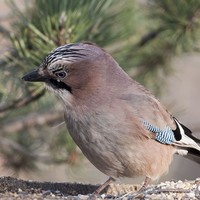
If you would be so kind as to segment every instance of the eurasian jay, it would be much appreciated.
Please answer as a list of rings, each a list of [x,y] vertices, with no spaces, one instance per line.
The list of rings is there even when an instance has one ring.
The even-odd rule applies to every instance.
[[[95,193],[99,193],[106,186],[116,178],[121,177],[133,177],[142,176],[146,177],[143,188],[152,180],[158,179],[162,175],[167,172],[170,164],[175,153],[186,156],[200,164],[200,151],[199,140],[194,137],[189,130],[167,111],[165,107],[146,89],[141,85],[130,77],[107,52],[95,45],[88,43],[65,44],[50,52],[44,59],[39,68],[23,77],[24,81],[40,81],[45,83],[46,87],[62,100],[64,107],[64,114],[67,128],[72,138],[92,164],[102,172],[110,177]]]

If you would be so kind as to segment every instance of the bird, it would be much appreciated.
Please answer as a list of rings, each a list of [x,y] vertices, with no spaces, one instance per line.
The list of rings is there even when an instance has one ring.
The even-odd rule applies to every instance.
[[[64,116],[67,128],[71,136],[88,160],[98,169],[109,177],[107,181],[98,188],[94,193],[99,194],[104,188],[117,179],[123,177],[127,177],[132,178],[142,176],[145,178],[141,189],[145,189],[152,180],[156,180],[164,174],[168,172],[169,167],[175,154],[184,156],[200,164],[200,140],[192,135],[192,132],[170,113],[152,93],[139,83],[133,79],[124,71],[110,54],[92,42],[68,43],[53,50],[44,58],[39,67],[22,77],[23,81],[36,82],[44,82],[47,89],[52,92],[63,102]]]

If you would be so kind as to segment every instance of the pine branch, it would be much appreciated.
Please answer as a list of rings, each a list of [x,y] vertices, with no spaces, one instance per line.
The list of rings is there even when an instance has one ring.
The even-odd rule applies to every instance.
[[[0,136],[0,144],[1,150],[2,148],[4,153],[5,153],[9,151],[10,152],[12,151],[23,156],[24,157],[29,157],[29,159],[34,159],[38,156],[31,152],[26,151],[28,150],[22,146],[14,141],[10,139],[3,137]]]
[[[191,30],[192,28],[195,24],[195,23],[199,23],[200,17],[200,9],[199,9],[195,12],[194,13],[194,14],[189,21],[188,25],[186,26],[186,30]]]
[[[4,126],[2,123],[1,132],[4,133],[11,133],[21,131],[25,129],[26,129],[37,126],[41,126],[47,124],[52,124],[59,120],[61,120],[63,117],[63,115],[59,113],[61,112],[57,112],[53,111],[55,112],[38,113],[30,114],[21,119],[13,120],[15,121],[5,123]]]
[[[42,89],[39,93],[35,91],[35,90],[30,93],[26,98],[23,96],[5,105],[0,106],[0,112],[4,112],[11,109],[18,108],[25,106],[31,103],[32,102],[37,100],[45,94],[45,89]]]
[[[134,46],[138,48],[143,46],[147,44],[149,42],[156,38],[159,34],[161,32],[164,30],[161,26],[160,28],[159,28],[156,30],[152,31],[148,33],[144,36],[141,38],[141,40]]]

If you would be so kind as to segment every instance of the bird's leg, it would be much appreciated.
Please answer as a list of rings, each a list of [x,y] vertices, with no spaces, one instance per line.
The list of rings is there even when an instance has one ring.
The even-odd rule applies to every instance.
[[[147,177],[146,176],[143,184],[139,190],[133,193],[131,192],[126,194],[121,197],[123,200],[123,198],[128,196],[128,199],[132,199],[139,198],[141,197],[142,199],[142,194],[151,181],[151,178]]]
[[[129,196],[129,199],[141,198],[140,197],[142,198],[142,194],[151,181],[151,178],[147,177],[146,176],[143,184],[140,189],[136,192],[131,194],[131,193],[125,195],[120,198],[123,198]]]
[[[109,177],[109,178],[106,182],[101,185],[94,191],[92,195],[97,195],[98,194],[111,183],[115,181],[115,179],[111,177]]]
[[[139,192],[143,191],[145,188],[146,190],[146,188],[149,184],[151,182],[151,178],[147,177],[146,176],[144,182],[142,186],[138,191]]]

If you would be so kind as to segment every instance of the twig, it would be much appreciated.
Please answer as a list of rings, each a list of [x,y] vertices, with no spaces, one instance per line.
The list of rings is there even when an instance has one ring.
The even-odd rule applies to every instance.
[[[155,194],[164,192],[164,193],[168,192],[181,193],[188,193],[191,191],[187,189],[177,188],[176,189],[170,188],[172,189],[168,188],[170,189],[157,189],[156,191],[156,189],[152,191],[146,192],[149,194]]]
[[[27,149],[24,148],[24,147],[17,143],[12,140],[8,139],[9,138],[0,137],[0,142],[1,150],[2,148],[4,152],[10,151],[11,148],[14,151],[12,152],[17,152],[21,154],[19,155],[24,155],[22,156],[27,157],[31,159],[34,159],[38,157],[39,156],[32,153],[33,152],[28,152]]]
[[[144,36],[141,38],[141,40],[133,47],[139,48],[137,47],[142,47],[143,46],[158,36],[160,32],[164,30],[161,26],[160,28],[156,29],[158,30],[152,31],[148,33]]]
[[[62,119],[63,117],[63,115],[58,112],[57,112],[53,111],[55,112],[40,113],[36,113],[30,114],[21,119],[18,119],[14,121],[8,122],[3,125],[2,124],[1,131],[3,133],[11,133],[20,131],[24,129],[25,129],[39,125],[41,126],[41,125],[54,123],[57,121]]]
[[[169,189],[171,188],[167,189],[161,189],[149,188],[144,191],[138,192],[135,193],[135,194],[128,196],[128,199],[134,200],[135,199],[140,198],[140,199],[145,197],[148,193],[148,195],[154,194],[165,193],[171,193],[169,192],[176,193],[188,193],[191,191],[189,190],[179,188],[175,189],[173,188]],[[126,196],[128,195],[123,195]]]
[[[22,107],[25,106],[30,103],[38,99],[44,95],[45,93],[45,89],[43,89],[39,92],[37,92],[33,91],[32,94],[31,92],[29,96],[25,98],[26,97],[21,97],[17,99],[12,102],[5,105],[2,105],[0,108],[0,112],[4,112],[11,109],[16,108]]]

